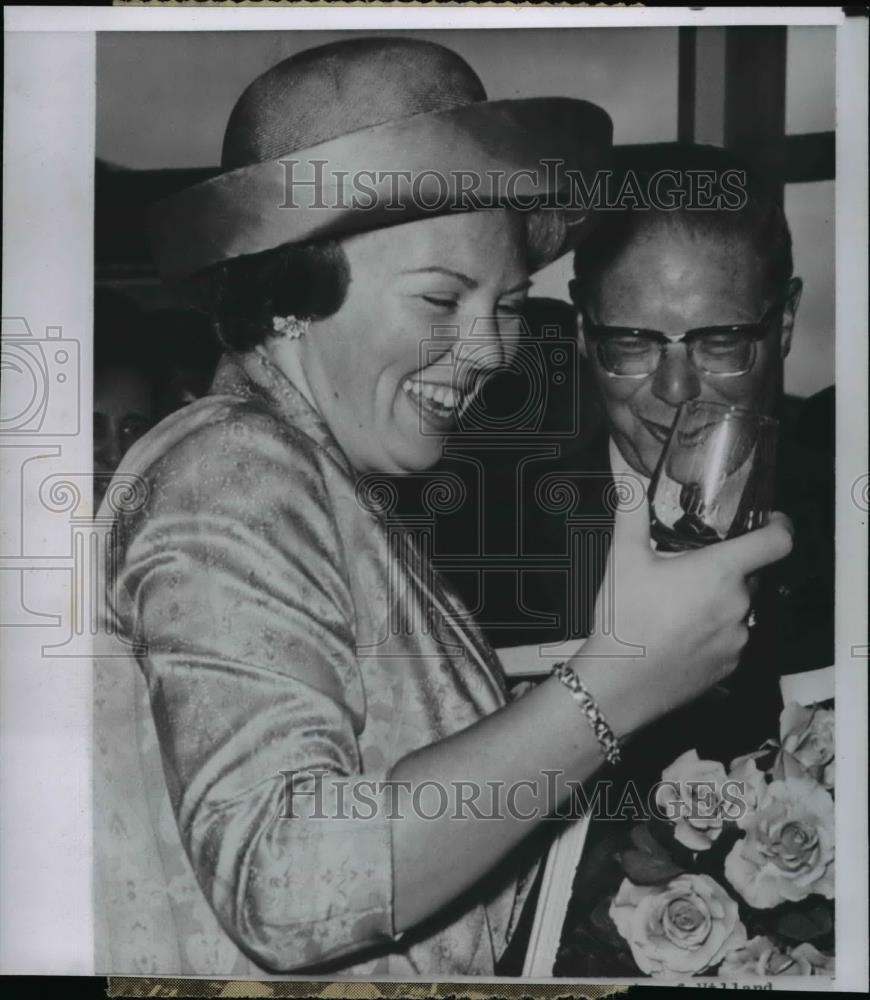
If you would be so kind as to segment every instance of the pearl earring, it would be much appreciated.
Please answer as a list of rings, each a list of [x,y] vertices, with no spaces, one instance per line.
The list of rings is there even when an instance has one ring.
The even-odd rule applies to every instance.
[[[299,339],[307,332],[310,326],[310,319],[299,319],[292,315],[288,316],[274,316],[272,322],[274,332],[280,336],[292,339]]]

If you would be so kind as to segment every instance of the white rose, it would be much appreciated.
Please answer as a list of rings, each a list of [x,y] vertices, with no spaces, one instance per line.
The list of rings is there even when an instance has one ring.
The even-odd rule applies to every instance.
[[[743,816],[755,811],[767,788],[767,783],[764,772],[758,768],[754,755],[749,755],[732,760],[726,787],[723,814],[726,819],[737,821]]]
[[[793,702],[785,706],[780,716],[780,740],[783,752],[791,756],[816,780],[829,790],[834,788],[834,711],[814,705],[806,707]]]
[[[709,849],[721,833],[723,824],[723,785],[728,778],[721,762],[699,760],[697,751],[693,749],[684,753],[662,772],[662,779],[656,790],[656,802],[663,815],[675,825],[674,835],[676,840],[693,851],[701,851]]]
[[[746,931],[739,919],[737,903],[710,876],[686,873],[661,886],[636,886],[625,878],[610,907],[609,914],[621,935],[628,943],[635,961],[641,970],[649,975],[692,974],[700,973],[721,961],[724,956],[746,941]]]
[[[785,901],[797,902],[816,892],[829,899],[834,898],[834,804],[830,794],[811,778],[801,777],[772,782],[767,786],[757,808],[739,819],[738,825],[747,835],[735,844],[726,858],[724,869],[726,878],[751,906],[758,908],[772,908]]]

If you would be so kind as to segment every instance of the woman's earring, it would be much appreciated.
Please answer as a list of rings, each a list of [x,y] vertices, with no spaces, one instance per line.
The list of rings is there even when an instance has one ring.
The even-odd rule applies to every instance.
[[[273,330],[277,335],[293,339],[299,339],[307,332],[310,326],[310,319],[299,319],[292,315],[287,316],[274,316],[272,322]]]

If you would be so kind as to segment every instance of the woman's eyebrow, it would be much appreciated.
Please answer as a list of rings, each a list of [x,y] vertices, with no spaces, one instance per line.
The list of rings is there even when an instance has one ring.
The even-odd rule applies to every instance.
[[[414,269],[404,270],[398,273],[405,274],[438,273],[457,279],[470,290],[478,288],[478,281],[465,274],[445,267],[437,266],[430,266]]]
[[[438,266],[430,266],[416,269],[404,270],[399,273],[404,274],[437,273],[457,279],[470,290],[478,288],[479,284],[476,280],[465,274],[449,268]],[[501,294],[507,295],[530,289],[533,283],[530,279],[526,279]]]

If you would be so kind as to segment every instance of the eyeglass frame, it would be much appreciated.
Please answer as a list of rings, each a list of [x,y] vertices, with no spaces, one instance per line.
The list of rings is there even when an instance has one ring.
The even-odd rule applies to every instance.
[[[608,377],[637,380],[647,378],[655,374],[659,367],[666,348],[673,344],[686,343],[687,357],[695,370],[706,376],[721,378],[741,377],[749,373],[754,366],[757,356],[754,345],[767,336],[772,322],[788,303],[790,296],[784,295],[776,298],[756,323],[734,324],[717,324],[689,329],[677,339],[672,339],[661,331],[640,327],[600,324],[591,321],[584,306],[578,303],[577,307],[583,321],[584,334],[595,343],[598,360]],[[710,372],[695,363],[692,351],[692,343],[702,335],[711,332],[741,333],[748,338],[753,349],[749,366],[734,372]],[[659,356],[655,366],[650,371],[636,374],[621,374],[610,369],[605,362],[602,353],[601,343],[612,330],[635,336],[642,334],[659,346]]]

